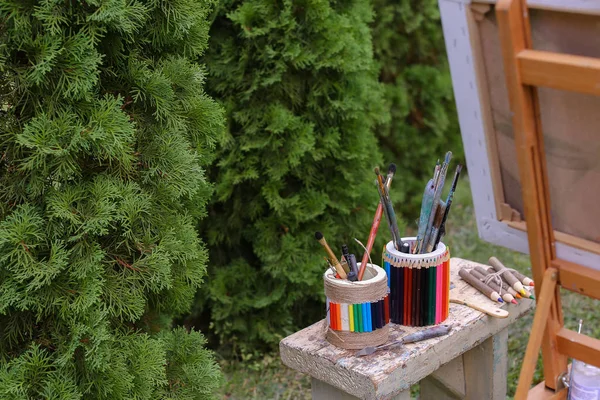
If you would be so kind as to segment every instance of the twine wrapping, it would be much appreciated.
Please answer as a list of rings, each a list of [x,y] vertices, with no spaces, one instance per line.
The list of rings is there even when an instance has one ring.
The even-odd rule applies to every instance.
[[[499,288],[498,292],[501,297],[504,292],[502,287],[503,283],[502,275],[505,271],[514,272],[519,272],[512,268],[505,267],[499,271],[497,271],[490,273],[483,279],[483,283],[487,285],[493,281]],[[469,272],[475,268],[471,267],[466,268]],[[506,283],[508,287],[512,286]]]
[[[386,246],[386,250],[384,253],[384,261],[388,262],[395,267],[424,268],[435,267],[449,260],[450,256],[447,248],[441,241],[438,245],[437,248],[434,252],[423,254],[410,254],[402,253],[395,249],[392,242],[389,242]],[[416,239],[414,238],[403,238],[403,241],[412,242]]]
[[[367,280],[353,282],[346,280],[336,278],[331,270],[327,270],[324,275],[324,289],[326,297],[332,302],[342,304],[355,304],[376,302],[383,299],[388,294],[387,277],[385,271],[377,265],[368,264],[367,269],[374,273],[374,277]]]
[[[389,323],[382,327],[384,328],[377,329],[371,332],[363,332],[335,331],[327,327],[326,340],[330,343],[341,348],[353,350],[358,350],[368,346],[377,346],[387,342],[389,335]]]

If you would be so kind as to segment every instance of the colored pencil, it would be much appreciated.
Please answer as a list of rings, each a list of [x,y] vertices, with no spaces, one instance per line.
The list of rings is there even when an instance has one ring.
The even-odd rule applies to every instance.
[[[337,328],[336,324],[335,303],[331,302],[330,301],[331,324],[330,326],[332,330],[336,330]]]
[[[336,327],[335,322],[335,308],[334,303],[330,302],[330,328],[334,331]]]
[[[348,304],[348,309],[349,323],[350,331],[353,332],[355,331],[354,317],[354,313],[353,311],[354,309],[352,304]]]
[[[383,265],[384,265],[384,270],[385,268],[387,278],[388,286],[391,290],[391,280],[390,273],[391,275],[390,268],[390,263],[386,261]]]
[[[362,330],[363,328],[363,332],[369,332],[368,325],[369,327],[368,320],[368,316],[367,309],[366,307],[367,303],[361,303],[362,324],[363,325]]]
[[[429,295],[430,297],[430,313],[429,324],[431,325],[435,324],[435,298],[437,281],[436,278],[436,271],[438,267],[434,266],[429,268],[429,274],[431,282]]]
[[[422,326],[422,318],[423,298],[423,290],[422,286],[423,282],[422,275],[423,268],[416,268],[417,276],[417,305],[416,326]]]
[[[518,271],[514,270],[516,271],[512,271],[513,275],[523,283],[523,285],[528,286],[534,286],[534,281],[524,275]]]
[[[340,303],[341,318],[342,326],[342,330],[347,331],[349,330],[349,320],[347,304],[346,303],[342,303],[341,305]]]
[[[411,277],[412,281],[411,292],[411,319],[410,324],[414,326],[415,324],[416,326],[416,309],[418,300],[417,299],[417,277],[416,268],[411,268]]]
[[[412,304],[412,292],[411,288],[412,278],[412,269],[406,267],[404,268],[405,274],[405,292],[404,296],[405,300],[404,317],[404,325],[410,325],[411,318]]]
[[[396,268],[392,266],[390,268],[390,293],[392,294],[391,303],[391,308],[392,320],[395,321],[397,320],[397,305],[396,296],[395,296],[398,290],[396,286],[396,278],[397,268]]]
[[[445,265],[444,270],[445,268],[446,274],[446,279],[444,279],[444,307],[446,312],[444,314],[444,321],[450,314],[450,264],[450,260],[449,260],[444,263]]]
[[[485,295],[485,296],[494,301],[503,302],[498,293],[482,282],[476,278],[466,269],[463,268],[459,270],[459,276],[465,281]]]
[[[441,266],[437,268],[436,275],[436,282],[439,282],[436,286],[436,311],[435,324],[441,323],[442,319],[442,283],[443,269]]]
[[[485,283],[486,275],[475,269],[471,269],[470,272],[473,275],[478,279],[483,282],[495,291],[499,293],[503,300],[508,303],[518,304],[514,298],[514,296],[507,292],[502,290],[495,280],[491,280]]]
[[[372,325],[372,329],[375,330],[381,327],[379,324],[379,315],[378,308],[379,303],[374,301],[371,305]]]
[[[398,281],[397,286],[399,288],[397,296],[398,312],[399,312],[398,321],[402,321],[404,316],[403,300],[404,290],[404,273],[403,268],[397,268],[398,272],[397,273],[397,277]]]
[[[526,294],[525,290],[522,283],[495,257],[490,257],[488,261],[493,268],[498,272],[502,272],[502,276],[511,287],[516,291],[520,293],[525,296]]]
[[[504,279],[503,280],[500,274],[500,279],[499,281],[501,285],[503,291],[505,291],[509,293],[515,297],[516,298],[522,298],[521,294],[517,293],[513,288],[508,285]],[[486,273],[486,276],[490,274],[496,273],[496,271],[492,268],[491,267],[486,270],[481,267],[478,266],[474,269],[482,273]]]
[[[422,323],[423,326],[428,325],[429,315],[429,293],[430,291],[429,268],[422,268],[423,290],[422,296],[423,300],[423,303],[422,316],[423,314]]]
[[[390,317],[389,312],[390,314],[389,305],[389,295],[386,295],[384,299],[384,314],[385,312],[384,321],[384,325],[390,322]]]

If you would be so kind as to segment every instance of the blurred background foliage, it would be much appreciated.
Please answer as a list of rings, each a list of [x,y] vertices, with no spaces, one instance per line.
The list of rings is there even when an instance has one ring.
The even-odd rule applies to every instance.
[[[336,252],[345,242],[360,260],[362,251],[352,238],[366,242],[378,198],[372,168],[395,162],[399,168],[391,192],[397,208],[401,231],[411,235],[419,212],[422,191],[436,160],[450,150],[455,154],[453,166],[463,158],[451,84],[436,1],[355,0],[342,2],[322,1],[223,0],[214,15],[208,51],[202,61],[208,66],[207,92],[222,103],[227,113],[227,136],[209,173],[217,189],[201,229],[210,249],[207,284],[199,291],[195,311],[184,321],[208,334],[212,344],[224,358],[248,359],[275,350],[281,338],[323,317],[324,297],[322,288],[323,252],[313,233],[321,230]],[[372,255],[375,261],[390,234],[383,223]]]

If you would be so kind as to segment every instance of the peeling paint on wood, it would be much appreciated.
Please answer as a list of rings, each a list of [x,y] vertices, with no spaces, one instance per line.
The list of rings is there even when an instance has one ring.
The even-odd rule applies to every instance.
[[[355,351],[345,350],[329,344],[325,339],[324,319],[280,341],[280,355],[283,362],[288,366],[362,399],[390,399],[432,373],[441,366],[460,356],[492,336],[500,332],[521,316],[533,308],[533,300],[523,300],[517,305],[504,306],[510,311],[509,317],[504,319],[493,318],[473,309],[457,304],[451,304],[449,318],[443,323],[454,324],[453,330],[445,336],[382,351],[363,357],[354,357]],[[457,258],[451,258],[451,281],[459,288],[467,284],[458,277],[458,268],[465,266],[473,267],[481,264]],[[390,341],[421,329],[391,324]],[[476,296],[485,297],[477,292]]]

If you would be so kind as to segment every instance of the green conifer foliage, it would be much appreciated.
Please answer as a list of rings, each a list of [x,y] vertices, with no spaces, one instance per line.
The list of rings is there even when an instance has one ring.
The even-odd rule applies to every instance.
[[[402,174],[402,182],[395,187],[393,194],[399,213],[416,228],[412,223],[418,216],[424,186],[431,174],[437,158],[442,158],[446,151],[452,150],[456,160],[464,159],[455,106],[450,75],[447,62],[437,0],[372,0],[376,15],[372,30],[375,57],[380,66],[380,79],[385,85],[385,98],[391,114],[391,120],[377,129],[377,136],[386,159],[394,160]]]
[[[129,0],[0,0],[0,281],[0,398],[4,400],[31,399],[210,399],[221,374],[200,333],[169,329],[171,318],[188,310],[206,271],[207,251],[195,231],[198,220],[206,214],[206,204],[213,190],[202,169],[211,162],[224,119],[222,109],[203,91],[205,72],[195,61],[206,50],[211,1]]]
[[[210,210],[210,223],[206,224],[211,252],[209,291],[202,290],[198,313],[210,313],[213,328],[223,343],[238,346],[232,351],[251,352],[263,345],[274,346],[283,335],[324,315],[322,275],[326,266],[322,249],[314,237],[315,230],[322,231],[337,253],[344,242],[361,257],[362,251],[352,238],[365,241],[378,199],[373,168],[381,162],[373,127],[385,118],[381,89],[372,55],[371,37],[368,24],[372,17],[370,5],[365,0],[329,1],[224,0],[211,28],[206,63],[209,69],[208,89],[213,95],[223,101],[228,119],[228,135],[215,168],[216,195]]]

